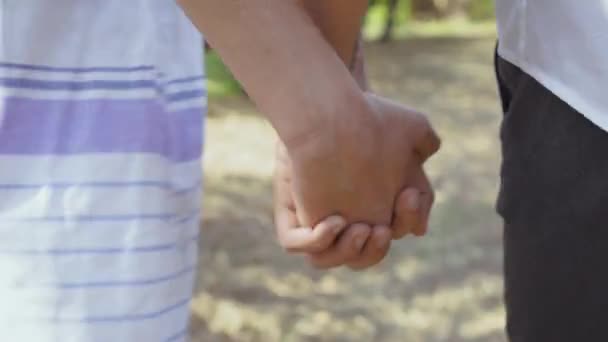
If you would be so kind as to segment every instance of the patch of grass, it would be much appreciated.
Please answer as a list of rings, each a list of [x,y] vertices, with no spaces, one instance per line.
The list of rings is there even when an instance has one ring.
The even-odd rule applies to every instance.
[[[480,21],[489,20],[494,18],[495,12],[495,5],[494,1],[482,0],[471,0],[467,11],[469,16],[471,20],[476,21]]]
[[[213,51],[208,51],[206,55],[205,61],[208,78],[208,92],[210,97],[223,97],[242,94],[242,89],[238,81],[236,80],[217,54]]]

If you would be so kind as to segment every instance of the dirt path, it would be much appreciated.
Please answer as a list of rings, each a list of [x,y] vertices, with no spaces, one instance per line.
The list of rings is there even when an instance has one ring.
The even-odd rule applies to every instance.
[[[443,152],[430,163],[428,169],[437,188],[437,203],[429,236],[420,240],[409,240],[395,244],[387,261],[372,271],[357,273],[340,270],[325,273],[311,270],[298,258],[288,257],[276,246],[271,229],[269,179],[272,168],[273,133],[244,99],[233,99],[212,103],[208,132],[206,159],[207,185],[204,215],[199,284],[194,305],[194,341],[214,342],[219,341],[364,341],[392,342],[463,341],[504,341],[502,299],[500,222],[493,209],[499,162],[498,128],[500,117],[491,63],[494,42],[490,39],[474,40],[453,40],[410,40],[383,46],[368,46],[370,79],[377,91],[427,112],[443,137]]]

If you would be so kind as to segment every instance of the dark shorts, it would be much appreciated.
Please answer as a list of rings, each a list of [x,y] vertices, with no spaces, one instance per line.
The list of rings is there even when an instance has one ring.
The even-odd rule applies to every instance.
[[[588,120],[520,69],[498,57],[496,65],[504,112],[504,119],[501,130],[503,161],[501,172],[501,189],[498,202],[498,210],[505,220],[504,241],[505,294],[507,314],[507,330],[511,342],[608,342],[608,134]]]

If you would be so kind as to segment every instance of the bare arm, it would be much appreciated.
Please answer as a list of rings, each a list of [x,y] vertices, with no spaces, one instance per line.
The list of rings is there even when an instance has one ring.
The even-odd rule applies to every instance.
[[[304,8],[305,8],[326,39],[335,50],[343,61],[348,65],[352,64],[363,17],[367,10],[367,0],[299,0]]]
[[[302,5],[306,10],[322,33],[325,38],[335,50],[343,61],[349,68],[362,89],[367,90],[368,88],[364,65],[364,59],[360,34],[363,18],[367,10],[367,1],[363,0],[299,0]]]
[[[391,102],[361,91],[341,59],[321,33],[299,0],[177,0],[194,23],[205,35],[263,113],[267,116],[286,146],[293,178],[293,194],[299,220],[303,225],[312,225],[333,214],[343,215],[348,222],[366,222],[374,224],[390,224],[395,197],[411,175],[409,170],[419,164],[418,153],[424,158],[435,151],[437,144],[432,137],[428,123],[421,115]]]
[[[360,23],[334,26],[326,12],[320,10],[324,5],[314,6],[304,5],[301,0],[178,0],[186,13],[211,43],[260,109],[268,118],[282,139],[288,146],[314,134],[319,127],[333,127],[343,121],[352,112],[351,107],[364,105],[363,95],[334,49],[324,38],[308,14],[307,9],[317,17],[330,34],[328,38],[332,43],[340,46],[341,55],[346,59],[353,50]],[[354,10],[346,6],[334,7],[340,10]],[[313,1],[318,4],[329,3],[334,1]],[[358,9],[362,14],[352,22],[359,21],[364,10]],[[313,0],[304,2],[312,5]]]

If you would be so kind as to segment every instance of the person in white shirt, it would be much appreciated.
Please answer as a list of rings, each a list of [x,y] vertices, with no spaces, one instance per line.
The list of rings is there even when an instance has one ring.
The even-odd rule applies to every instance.
[[[505,114],[502,126],[503,160],[498,208],[505,221],[504,239],[505,255],[504,261],[507,321],[507,332],[512,342],[608,341],[608,291],[608,269],[605,264],[608,257],[608,94],[608,1],[536,0],[496,0],[499,39],[496,61],[497,74]]]
[[[584,1],[560,0],[496,0],[499,41],[496,58],[496,71],[504,112],[501,134],[503,153],[500,194],[497,207],[505,222],[504,236],[505,292],[508,338],[513,342],[549,342],[608,341],[608,268],[605,264],[608,259],[608,116],[608,93],[605,85],[608,81],[608,0]]]

